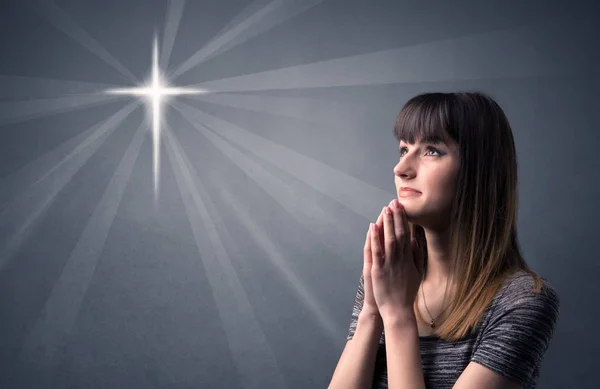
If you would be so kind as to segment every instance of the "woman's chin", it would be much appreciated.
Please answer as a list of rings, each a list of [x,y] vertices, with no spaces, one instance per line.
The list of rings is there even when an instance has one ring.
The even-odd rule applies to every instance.
[[[420,214],[417,209],[412,209],[412,207],[405,207],[405,212],[406,218],[408,222],[414,225],[422,225],[425,221],[423,218],[424,215]]]
[[[405,215],[408,222],[415,224],[417,218],[414,216],[416,216],[409,208],[408,210],[405,206],[404,211]]]

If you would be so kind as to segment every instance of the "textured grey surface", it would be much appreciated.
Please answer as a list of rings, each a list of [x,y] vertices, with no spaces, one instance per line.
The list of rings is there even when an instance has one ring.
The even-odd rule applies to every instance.
[[[598,340],[592,335],[599,315],[597,247],[600,188],[597,182],[599,58],[597,48],[599,6],[593,2],[451,1],[387,1],[309,0],[145,1],[7,0],[0,8],[0,387],[15,388],[188,388],[326,387],[344,345],[362,260],[361,250],[368,224],[394,195],[392,170],[398,154],[391,127],[401,106],[413,95],[428,91],[482,90],[498,100],[513,126],[519,161],[519,236],[525,258],[536,271],[551,281],[561,299],[561,318],[541,371],[539,388],[591,388]],[[152,163],[153,153],[144,101],[101,94],[105,88],[133,86],[149,77],[153,35],[159,35],[162,66],[166,65],[173,85],[205,87],[214,93],[176,98],[164,110],[170,133],[162,136],[159,196],[154,200]]]

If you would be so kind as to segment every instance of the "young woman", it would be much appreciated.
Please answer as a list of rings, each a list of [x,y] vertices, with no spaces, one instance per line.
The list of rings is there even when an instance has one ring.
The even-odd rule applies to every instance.
[[[364,248],[364,265],[355,299],[347,342],[328,388],[492,389],[535,388],[543,358],[551,340],[559,314],[559,299],[549,282],[531,270],[521,255],[517,238],[517,161],[512,131],[504,112],[494,100],[482,93],[427,93],[409,99],[397,118],[394,133],[399,143],[399,161],[394,168],[395,182],[398,197],[383,209],[376,222],[370,225]]]

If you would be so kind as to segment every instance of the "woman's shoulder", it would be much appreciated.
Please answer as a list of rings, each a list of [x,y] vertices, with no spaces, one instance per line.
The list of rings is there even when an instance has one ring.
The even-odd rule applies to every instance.
[[[519,300],[525,298],[540,295],[549,299],[558,300],[558,296],[555,289],[549,280],[538,275],[542,283],[539,293],[536,290],[536,281],[533,275],[528,272],[523,270],[520,270],[508,276],[504,281],[498,295],[503,302],[515,302],[515,299]]]
[[[534,387],[539,373],[540,365],[553,337],[559,314],[559,301],[556,292],[548,280],[540,277],[542,283],[540,291],[536,287],[536,280],[534,276],[525,271],[520,271],[507,277],[504,281],[500,290],[494,299],[493,309],[485,324],[479,333],[471,360],[498,372],[521,383],[523,387]]]
[[[493,302],[494,307],[493,311],[497,314],[509,311],[518,311],[524,314],[537,312],[541,314],[557,317],[560,305],[560,299],[555,289],[549,280],[543,277],[539,276],[542,283],[541,289],[537,290],[534,276],[527,271],[521,270],[508,276],[504,281]]]

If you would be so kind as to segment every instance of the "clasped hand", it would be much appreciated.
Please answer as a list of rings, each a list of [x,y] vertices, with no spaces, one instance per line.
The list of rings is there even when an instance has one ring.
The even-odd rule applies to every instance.
[[[418,248],[415,240],[411,238],[407,217],[404,208],[395,198],[388,206],[384,207],[376,223],[371,223],[366,238],[364,249],[364,265],[363,269],[364,289],[363,311],[367,314],[374,315],[380,315],[384,323],[412,317],[413,313],[413,303],[420,285],[423,268],[423,259],[422,252]]]

